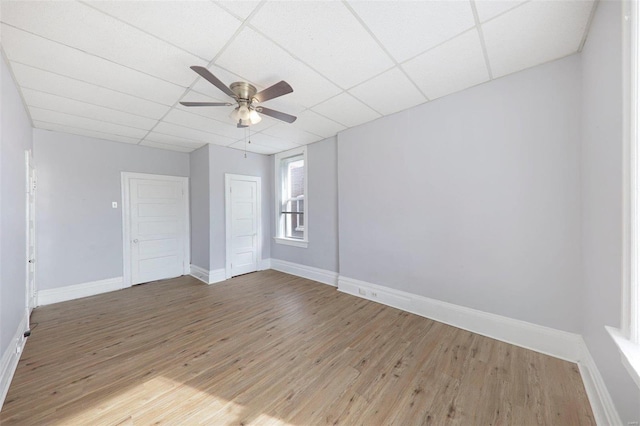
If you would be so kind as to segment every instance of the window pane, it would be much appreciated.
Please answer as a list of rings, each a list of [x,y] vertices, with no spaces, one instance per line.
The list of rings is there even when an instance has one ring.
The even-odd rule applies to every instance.
[[[297,156],[282,160],[281,164],[282,188],[281,210],[283,227],[282,232],[284,238],[304,239],[304,186],[305,166],[303,156]]]
[[[304,195],[304,160],[298,160],[290,163],[288,168],[289,172],[289,194],[290,198],[297,198]]]
[[[280,223],[282,227],[279,234],[286,238],[304,239],[305,235],[304,222],[304,187],[305,167],[303,154],[298,156],[286,158],[281,160],[280,165],[281,186],[282,190],[280,202],[281,209],[281,218]]]
[[[302,225],[302,219],[303,215],[299,214],[285,214],[285,237],[290,238],[294,238],[301,239],[305,236],[303,233],[304,229]]]

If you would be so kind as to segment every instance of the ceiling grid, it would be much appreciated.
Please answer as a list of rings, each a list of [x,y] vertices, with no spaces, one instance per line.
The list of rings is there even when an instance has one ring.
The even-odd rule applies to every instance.
[[[293,93],[265,102],[264,106],[298,116],[293,124],[284,123],[265,115],[260,123],[251,126],[251,152],[271,154],[330,137],[343,130],[518,71],[579,52],[585,40],[596,3],[591,0],[562,0],[374,1],[193,1],[31,1],[1,0],[0,13],[2,50],[18,85],[34,127],[187,153],[208,143],[244,150],[244,133],[228,116],[233,107],[203,107],[187,109],[179,102],[228,102],[233,100],[188,68],[193,65],[204,66],[227,85],[244,80],[261,90],[283,79],[293,87]]]

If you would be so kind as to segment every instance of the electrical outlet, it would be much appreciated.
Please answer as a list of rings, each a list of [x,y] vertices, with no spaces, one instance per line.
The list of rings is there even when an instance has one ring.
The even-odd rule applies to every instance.
[[[360,288],[359,287],[358,291],[360,295],[366,295],[366,291],[364,289]]]
[[[371,294],[372,297],[377,297],[377,293],[372,291]]]

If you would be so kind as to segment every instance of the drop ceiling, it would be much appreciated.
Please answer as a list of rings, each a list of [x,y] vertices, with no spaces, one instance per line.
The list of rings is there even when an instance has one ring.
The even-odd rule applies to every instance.
[[[0,12],[2,49],[20,89],[34,127],[125,143],[188,152],[210,143],[267,155],[317,141],[346,129],[518,71],[578,52],[586,37],[595,2],[575,0],[372,1],[2,1]],[[247,129],[238,129],[228,116],[232,107],[186,108],[179,101],[230,101],[225,95],[192,71],[190,65],[205,66],[226,84],[247,80],[260,90],[285,79],[295,92],[266,102],[264,106],[299,116],[291,125],[266,116],[250,129],[251,144],[246,144]]]

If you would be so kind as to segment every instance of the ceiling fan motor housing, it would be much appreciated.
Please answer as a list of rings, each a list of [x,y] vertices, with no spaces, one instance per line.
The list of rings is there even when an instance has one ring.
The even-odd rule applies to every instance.
[[[244,82],[235,82],[230,85],[231,90],[236,96],[238,101],[241,102],[243,101],[248,103],[250,105],[254,97],[258,90],[252,85],[248,83]]]

